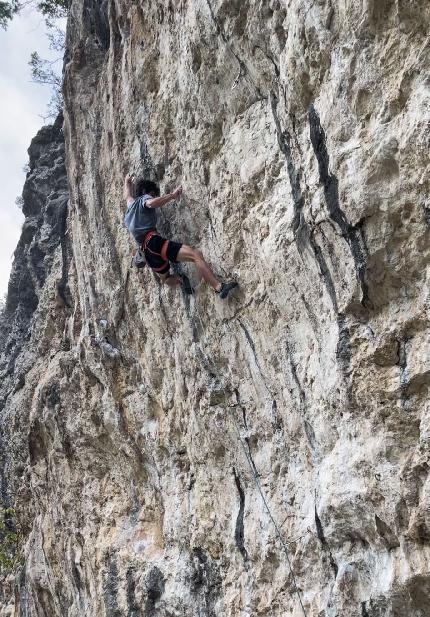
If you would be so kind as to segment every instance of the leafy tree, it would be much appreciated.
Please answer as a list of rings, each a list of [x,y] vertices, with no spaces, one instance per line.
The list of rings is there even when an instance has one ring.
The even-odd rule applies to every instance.
[[[0,27],[6,29],[10,21],[12,20],[14,15],[26,7],[32,7],[36,9],[48,20],[66,17],[69,4],[69,0],[10,0],[8,1],[0,0]]]
[[[64,32],[55,25],[54,21],[61,18],[66,17],[70,0],[10,0],[8,1],[0,0],[0,27],[6,29],[9,23],[15,15],[25,8],[32,8],[38,11],[44,16],[48,30],[48,38],[50,42],[50,48],[55,51],[60,52],[64,51]],[[49,84],[52,88],[52,93],[51,98],[48,104],[47,114],[43,116],[44,120],[51,118],[55,118],[63,106],[63,102],[61,90],[61,78],[55,71],[53,67],[60,58],[51,62],[40,57],[37,52],[32,52],[29,64],[30,64],[33,81],[40,84]]]
[[[32,76],[35,83],[52,85],[56,88],[61,88],[61,78],[52,68],[58,60],[49,61],[40,57],[37,51],[31,53],[30,64]]]
[[[19,3],[16,1],[8,2],[0,1],[0,26],[5,29],[7,28],[8,22],[12,19],[14,14],[19,11]]]
[[[45,121],[50,118],[55,118],[63,107],[63,100],[61,88],[62,80],[60,75],[54,70],[56,65],[62,58],[51,61],[41,58],[36,51],[31,54],[29,65],[30,65],[33,82],[51,86],[52,90],[51,94],[51,98],[48,104],[47,114],[43,116]],[[55,26],[51,26],[51,31],[47,34],[50,41],[50,48],[55,51],[59,52],[64,49],[64,32]]]
[[[45,0],[41,2],[37,2],[37,7],[40,12],[46,17],[52,19],[60,18],[66,16],[69,4],[69,0]]]

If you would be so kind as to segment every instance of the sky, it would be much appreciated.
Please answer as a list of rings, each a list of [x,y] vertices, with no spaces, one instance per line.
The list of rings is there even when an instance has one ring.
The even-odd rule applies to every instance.
[[[19,236],[24,217],[15,202],[16,198],[21,195],[25,176],[24,166],[28,163],[27,150],[33,137],[45,122],[41,116],[45,114],[50,97],[50,87],[32,83],[30,69],[28,63],[32,52],[37,51],[42,58],[52,59],[59,54],[49,50],[49,42],[46,36],[46,26],[41,16],[32,11],[25,11],[22,15],[15,17],[7,31],[0,29],[0,185],[0,302],[6,293],[13,255]]]

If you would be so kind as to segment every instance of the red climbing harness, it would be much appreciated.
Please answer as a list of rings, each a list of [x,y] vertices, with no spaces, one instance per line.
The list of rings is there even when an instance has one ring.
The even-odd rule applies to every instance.
[[[150,266],[155,272],[159,272],[166,269],[169,264],[169,261],[167,257],[167,252],[169,244],[169,240],[165,240],[162,246],[160,253],[151,250],[148,246],[151,239],[156,236],[162,237],[156,230],[153,230],[148,232],[145,236],[142,245],[143,252],[147,251],[153,255],[162,259],[164,262],[160,267],[156,267]]]

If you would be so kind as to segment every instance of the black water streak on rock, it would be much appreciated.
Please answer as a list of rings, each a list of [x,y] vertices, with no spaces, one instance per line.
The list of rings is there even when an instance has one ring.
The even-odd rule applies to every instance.
[[[338,328],[338,341],[336,349],[336,358],[342,372],[346,377],[348,372],[351,358],[350,345],[350,337],[345,315],[339,312],[336,292],[334,283],[329,269],[320,247],[314,239],[313,232],[309,230],[307,223],[303,228],[303,235],[308,234],[308,240],[313,252],[316,261],[319,267],[321,275],[330,298],[336,317]]]
[[[248,555],[245,547],[244,540],[244,518],[245,498],[245,494],[240,482],[240,478],[234,467],[233,472],[236,486],[238,491],[240,504],[239,505],[239,510],[236,521],[235,530],[235,538],[236,546],[242,555],[245,562],[248,560]]]
[[[300,414],[302,417],[304,431],[313,455],[317,455],[318,449],[318,445],[313,427],[307,418],[306,396],[305,391],[299,379],[297,371],[297,367],[293,359],[293,353],[287,340],[285,346],[291,375],[298,391],[299,397],[299,406]]]
[[[247,445],[248,451],[249,460],[250,462],[255,475],[258,479],[260,477],[254,461],[250,444],[250,440],[249,437],[245,437],[245,441]]]
[[[52,609],[47,613],[49,617],[55,613],[53,612],[54,606],[59,608],[56,608],[57,614],[66,615],[68,611],[69,607],[69,599],[66,595],[66,591],[63,584],[59,581],[54,581],[54,591],[53,598]],[[80,604],[82,612],[83,612],[81,600],[79,595],[78,600]]]
[[[309,317],[309,321],[310,321],[316,338],[316,342],[320,345],[319,335],[318,337],[319,328],[318,321],[315,313],[309,304],[304,295],[305,294],[301,294],[300,296]]]
[[[287,162],[287,170],[289,178],[294,208],[293,227],[294,235],[298,234],[300,229],[306,224],[304,218],[303,210],[304,206],[304,197],[301,190],[301,173],[294,165],[291,148],[291,136],[287,129],[282,130],[279,118],[277,112],[277,105],[278,101],[273,92],[270,97],[272,113],[274,120],[279,148],[284,155]]]
[[[326,288],[332,302],[333,308],[336,314],[338,313],[338,306],[335,288],[331,274],[321,249],[314,237],[314,230],[310,228],[304,217],[304,206],[305,202],[301,187],[301,172],[295,166],[292,154],[290,133],[286,129],[282,130],[279,118],[277,112],[277,107],[278,101],[274,93],[271,93],[271,102],[272,114],[274,119],[279,147],[285,157],[287,164],[287,169],[290,183],[294,209],[294,213],[292,227],[300,254],[308,245],[311,249],[315,260],[318,266]]]
[[[238,322],[245,334],[246,339],[250,346],[253,353],[254,359],[257,366],[261,374],[262,370],[257,356],[255,345],[255,344],[247,328],[246,327],[238,317]]]
[[[194,565],[194,571],[191,580],[191,592],[201,597],[202,595],[203,607],[200,604],[197,615],[200,617],[217,617],[215,606],[218,600],[220,593],[222,580],[216,563],[208,557],[201,547],[196,547],[193,549]]]
[[[320,541],[322,545],[326,546],[326,541],[323,530],[322,524],[319,517],[316,507],[315,508],[315,521],[317,533],[317,536]]]
[[[245,428],[247,429],[248,428],[247,424],[246,413],[245,409],[241,403],[239,390],[236,388],[234,391],[234,393],[238,402],[238,406],[239,406],[242,412],[242,416]]]
[[[361,602],[361,617],[371,617],[371,616],[368,611],[366,606],[366,602],[364,601],[365,602]]]
[[[315,434],[315,432],[310,422],[306,419],[304,421],[304,428],[307,439],[312,451],[315,453],[317,452],[317,446],[318,446]]]
[[[336,348],[336,358],[341,369],[344,374],[345,374],[349,371],[351,359],[350,336],[349,330],[347,325],[345,316],[343,314],[339,314],[337,319],[339,331],[337,347]]]
[[[385,521],[375,514],[375,522],[376,528],[381,538],[389,551],[400,546],[399,540],[396,534],[389,526]]]
[[[366,308],[371,308],[368,286],[365,279],[366,269],[366,261],[362,245],[363,242],[360,231],[360,227],[354,227],[348,221],[345,214],[340,208],[339,201],[338,179],[335,175],[329,172],[329,157],[326,144],[326,138],[324,130],[321,125],[319,116],[313,105],[311,105],[308,112],[308,116],[310,131],[310,138],[317,161],[318,165],[320,182],[323,186],[325,199],[329,214],[331,219],[336,223],[349,246],[354,261],[357,277],[361,287],[362,293],[362,305]]]
[[[124,43],[124,38],[129,35],[129,31],[128,22],[125,22],[123,17],[116,9],[115,3],[111,2],[108,2],[108,19],[110,27],[109,36],[109,44],[112,56],[116,59],[120,56],[121,48]]]
[[[425,207],[423,208],[424,212],[424,215],[427,226],[429,226],[430,228],[430,209],[429,207]]]
[[[85,594],[85,582],[82,578],[79,568],[75,561],[75,552],[74,548],[72,548],[70,561],[72,577],[76,588],[76,594],[79,607],[81,614],[85,614],[85,604],[84,600]],[[64,598],[63,602],[66,607],[62,614],[67,614],[67,609],[68,603],[66,598]],[[79,533],[77,536],[80,537],[82,547],[84,542],[82,537]],[[61,597],[63,597],[63,594],[61,588],[58,592]],[[61,584],[59,580],[56,584],[56,586]]]
[[[244,442],[245,440],[247,446],[248,452],[249,461],[251,465],[253,471],[256,476],[259,477],[259,474],[256,467],[255,463],[253,459],[250,443],[250,440],[248,436],[244,436]],[[244,424],[246,430],[248,428],[246,412],[246,410],[244,406],[240,405],[242,411]]]
[[[333,309],[337,315],[339,315],[337,297],[335,287],[331,273],[321,249],[314,237],[314,231],[309,229],[307,225],[303,230],[303,236],[306,232],[309,244],[311,247],[316,261],[319,267],[320,273],[332,303]]]
[[[337,564],[334,559],[329,546],[325,537],[322,524],[317,512],[316,505],[314,512],[315,519],[315,523],[317,532],[317,536],[322,546],[324,551],[328,553],[329,561],[330,565],[333,570],[335,578],[336,578],[338,572],[338,568]]]
[[[117,558],[114,553],[110,554],[108,553],[106,557],[106,564],[107,570],[105,574],[103,585],[104,602],[106,613],[106,617],[123,617],[118,605],[118,575]]]
[[[127,602],[128,608],[127,617],[141,617],[141,610],[139,606],[136,601],[136,596],[135,591],[136,585],[134,575],[135,571],[133,566],[129,566],[126,573],[127,591]]]
[[[397,364],[400,370],[400,397],[403,405],[406,402],[408,385],[407,361],[406,344],[406,340],[402,339],[397,339],[397,353],[398,357]]]
[[[249,436],[245,436],[244,438],[247,448],[248,461],[251,467],[253,472],[258,479],[260,476],[254,461],[251,448]],[[240,402],[240,397],[237,388],[235,391],[238,402],[238,405],[242,412],[243,421],[245,429],[248,429],[246,410],[245,406]]]
[[[67,230],[68,210],[68,201],[64,207],[61,217],[60,234],[60,240],[62,256],[61,278],[57,285],[57,288],[59,295],[67,308],[71,308],[71,302],[70,293],[68,285],[68,272],[70,263],[69,246]]]
[[[76,589],[77,587],[78,593],[84,587],[80,573],[75,563],[74,559],[72,559],[71,562],[71,567],[73,579],[75,583]]]
[[[320,246],[315,239],[315,229],[310,227],[304,217],[304,198],[301,188],[301,174],[294,164],[291,147],[291,137],[288,131],[282,129],[277,112],[277,97],[271,92],[271,100],[272,114],[274,119],[279,146],[287,161],[287,167],[294,207],[293,229],[299,252],[301,254],[306,247],[310,247],[331,302],[337,319],[339,331],[339,338],[336,355],[341,370],[345,375],[349,368],[351,354],[349,342],[349,331],[346,325],[346,317],[339,312],[337,296],[333,279],[329,268]]]
[[[300,405],[302,408],[305,404],[305,398],[306,400],[305,392],[298,377],[296,364],[294,362],[292,356],[292,352],[287,341],[286,343],[286,350],[290,368],[293,379],[296,385],[299,392]]]
[[[267,50],[263,49],[260,45],[256,44],[257,45],[254,45],[252,50],[254,54],[256,49],[259,49],[267,59],[272,65],[275,72],[276,77],[279,78],[280,76],[280,69],[272,54],[268,53]]]
[[[238,316],[237,320],[245,335],[247,341],[250,347],[253,354],[254,359],[262,380],[264,386],[267,392],[268,392],[272,399],[274,399],[273,394],[267,383],[267,380],[265,376],[259,361],[256,350],[255,344],[251,335],[248,329],[243,323]]]
[[[104,52],[108,52],[110,45],[110,30],[108,14],[108,4],[111,5],[106,0],[102,0],[96,4],[91,0],[84,0],[82,12],[83,21],[90,36],[96,44],[99,49]]]
[[[154,617],[156,613],[156,605],[164,593],[165,587],[165,580],[163,574],[155,565],[150,571],[148,576],[146,589],[147,593],[147,599],[145,604],[144,617]]]

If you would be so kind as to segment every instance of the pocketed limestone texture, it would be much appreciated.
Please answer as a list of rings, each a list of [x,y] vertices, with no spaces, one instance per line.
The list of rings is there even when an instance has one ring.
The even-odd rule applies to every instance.
[[[19,346],[19,358],[29,358],[18,391],[19,365],[9,373],[2,414],[3,499],[14,506],[22,540],[23,562],[10,595],[2,599],[1,617],[187,617],[191,616],[426,617],[430,615],[429,348],[428,282],[429,236],[430,5],[425,0],[310,1],[144,0],[71,0],[64,67],[66,165],[70,196],[66,230],[72,258],[61,258],[61,242],[52,248],[50,277],[32,315],[28,337]],[[148,269],[139,274],[129,267],[133,248],[123,221],[122,178],[129,171],[156,179],[164,191],[183,183],[183,199],[159,211],[161,233],[201,249],[220,278],[236,277],[241,286],[225,303],[198,280],[192,268],[184,267],[197,291],[192,298],[161,285]],[[31,312],[12,279],[9,295],[19,294],[14,310]],[[58,299],[58,280],[68,286],[63,299]]]

